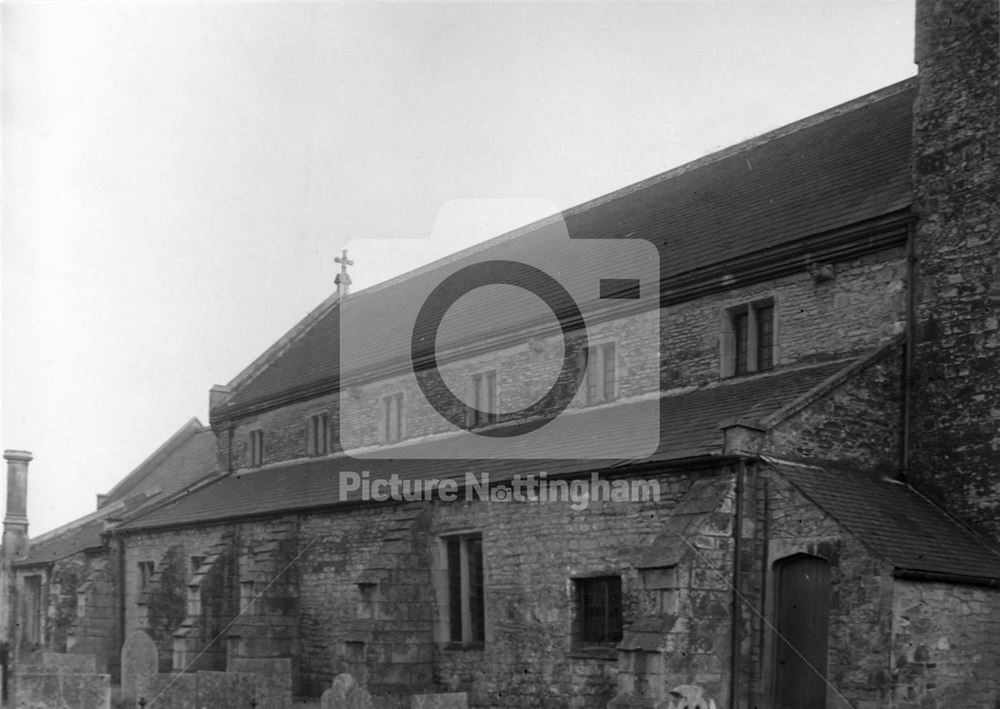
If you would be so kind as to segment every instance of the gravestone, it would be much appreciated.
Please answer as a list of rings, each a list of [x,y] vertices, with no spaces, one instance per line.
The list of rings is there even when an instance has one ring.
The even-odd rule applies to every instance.
[[[321,709],[374,709],[371,696],[363,687],[359,685],[350,674],[338,674],[334,679],[331,687],[321,697]]]
[[[128,637],[123,646],[121,654],[121,696],[128,701],[135,701],[138,697],[138,684],[144,676],[157,674],[158,668],[158,652],[154,641],[144,631],[136,630]]]

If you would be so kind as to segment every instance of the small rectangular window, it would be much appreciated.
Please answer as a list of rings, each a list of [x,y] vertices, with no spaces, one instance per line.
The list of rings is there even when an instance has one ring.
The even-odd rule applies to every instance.
[[[205,557],[201,555],[195,555],[190,557],[190,573],[193,577],[198,571],[204,561]]]
[[[24,612],[24,639],[33,644],[41,643],[43,633],[42,629],[45,615],[42,600],[42,579],[40,575],[31,575],[24,578],[25,601]]]
[[[201,615],[201,586],[198,584],[192,584],[187,586],[187,608],[186,612],[188,616],[195,617]]]
[[[614,342],[593,346],[588,349],[588,359],[586,375],[586,398],[588,405],[615,400],[616,376],[616,350]]]
[[[577,627],[576,640],[583,645],[603,645],[617,643],[622,639],[622,611],[621,578],[616,576],[575,579],[577,611]]]
[[[402,392],[382,397],[381,404],[381,417],[380,428],[382,441],[390,443],[402,440],[404,436],[404,402]]]
[[[148,590],[150,586],[155,566],[153,561],[140,561],[138,564],[139,590],[144,591]]]
[[[329,416],[326,412],[309,416],[307,427],[307,454],[311,456],[318,456],[325,455],[329,449]]]
[[[748,356],[748,334],[749,330],[748,325],[749,314],[746,311],[733,315],[733,333],[735,340],[735,374],[739,375],[745,374],[749,371]]]
[[[481,535],[469,535],[451,536],[444,539],[446,548],[448,607],[448,637],[451,642],[466,645],[481,644],[485,638],[485,599],[483,553]]]
[[[484,371],[471,376],[471,385],[473,406],[468,410],[468,421],[471,426],[482,426],[497,423],[497,375],[495,370]]]
[[[253,615],[254,602],[256,598],[255,589],[255,585],[253,581],[242,581],[240,584],[240,597],[239,601],[241,613],[245,615]]]
[[[773,300],[767,299],[737,306],[727,310],[722,335],[722,376],[738,376],[768,370],[774,367],[775,354],[774,333],[774,309]]]
[[[770,370],[773,366],[773,305],[755,309],[757,329],[757,371]]]
[[[250,467],[258,467],[263,464],[264,454],[264,433],[262,429],[257,429],[250,432],[249,436],[250,452]]]

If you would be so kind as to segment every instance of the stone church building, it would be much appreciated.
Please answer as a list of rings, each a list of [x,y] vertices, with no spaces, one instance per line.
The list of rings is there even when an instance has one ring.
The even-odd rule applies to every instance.
[[[995,1],[917,1],[917,76],[574,208],[373,288],[349,294],[345,285],[227,385],[212,388],[210,430],[191,423],[198,450],[178,459],[188,440],[149,465],[163,481],[143,488],[140,476],[102,502],[124,508],[28,543],[18,484],[9,500],[4,535],[4,629],[13,658],[37,645],[72,653],[82,633],[102,652],[112,675],[121,639],[142,628],[156,641],[163,670],[225,669],[236,658],[290,658],[296,695],[318,697],[337,673],[350,672],[385,707],[404,706],[409,694],[463,692],[470,707],[629,708],[687,706],[750,708],[1000,707],[1000,7]],[[576,320],[553,307],[562,329],[552,332],[531,316],[528,299],[473,298],[465,315],[424,308],[438,328],[415,326],[406,309],[465,272],[491,275],[474,264],[525,262],[557,277],[584,309]],[[565,232],[571,240],[648,240],[659,253],[658,291],[653,299],[629,291],[629,260],[558,244]],[[55,560],[45,550],[84,527],[90,543]],[[472,463],[461,449],[470,434],[493,452]],[[30,455],[10,451],[10,480],[22,480]],[[547,430],[572,443],[573,456],[544,447]],[[556,394],[533,403],[532,385],[549,376]],[[653,420],[657,443],[646,456],[627,455],[642,446]],[[537,295],[544,277],[516,282]],[[153,489],[155,501],[125,502]]]

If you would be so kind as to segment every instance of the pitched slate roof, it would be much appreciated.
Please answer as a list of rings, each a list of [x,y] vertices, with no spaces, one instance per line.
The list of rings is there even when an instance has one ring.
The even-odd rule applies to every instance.
[[[188,487],[216,470],[216,443],[214,433],[196,418],[192,418],[153,453],[107,493],[104,505],[136,495],[157,492],[162,495],[169,495]]]
[[[151,508],[179,492],[185,491],[214,474],[216,467],[215,435],[196,419],[191,419],[154,453],[112,488],[97,511],[32,539],[27,557],[16,560],[17,564],[50,563],[102,545],[101,536],[107,526]]]
[[[28,556],[14,562],[20,564],[45,563],[59,560],[86,550],[101,547],[100,535],[104,531],[105,517],[92,518],[70,527],[62,532],[39,543],[30,545]]]
[[[967,579],[990,579],[1000,583],[1000,552],[989,547],[986,543],[908,485],[867,472],[769,460],[771,466],[838,522],[853,533],[874,552],[891,563],[899,575],[916,572],[963,577]]]
[[[128,530],[202,523],[295,511],[321,509],[358,501],[356,495],[340,495],[339,472],[368,470],[373,478],[397,473],[401,479],[462,478],[466,472],[489,472],[491,482],[500,482],[519,472],[544,470],[551,476],[617,468],[625,464],[619,460],[601,460],[610,433],[604,428],[606,417],[584,410],[568,419],[579,439],[590,442],[580,447],[578,461],[530,460],[491,460],[486,468],[461,460],[449,460],[449,439],[432,440],[399,447],[397,460],[359,460],[342,457],[327,458],[265,468],[246,474],[228,476],[146,514],[131,519],[119,528]],[[649,407],[660,406],[661,446],[651,460],[669,462],[723,454],[723,436],[718,424],[734,418],[760,419],[806,394],[854,361],[810,366],[742,379],[729,380],[713,386],[675,393],[660,399],[621,404],[613,436],[626,438],[641,427]],[[411,457],[425,457],[429,447],[437,458],[411,461]],[[508,446],[518,446],[518,436],[503,439]]]
[[[419,302],[444,276],[472,258],[511,259],[537,265],[576,283],[595,283],[608,263],[588,261],[550,249],[563,222],[572,238],[648,238],[661,247],[663,287],[667,288],[671,278],[690,275],[708,267],[892,213],[907,207],[911,201],[910,169],[913,80],[904,82],[579,206],[496,239],[461,256],[420,269],[390,283],[355,293],[321,314],[313,313],[285,347],[270,350],[252,375],[241,375],[225,408],[233,410],[336,381],[337,363],[331,353],[339,347],[339,319],[343,314],[368,324],[345,344],[366,356],[350,358],[375,368],[409,349],[409,330],[398,314],[400,303]],[[521,309],[515,303],[468,324],[470,339],[520,325]]]

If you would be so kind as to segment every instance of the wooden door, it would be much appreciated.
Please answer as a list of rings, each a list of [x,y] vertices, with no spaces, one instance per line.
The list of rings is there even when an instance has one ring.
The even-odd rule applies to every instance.
[[[830,584],[829,564],[819,557],[803,556],[780,563],[777,569],[778,587],[775,694],[775,709],[821,709],[825,708]]]

